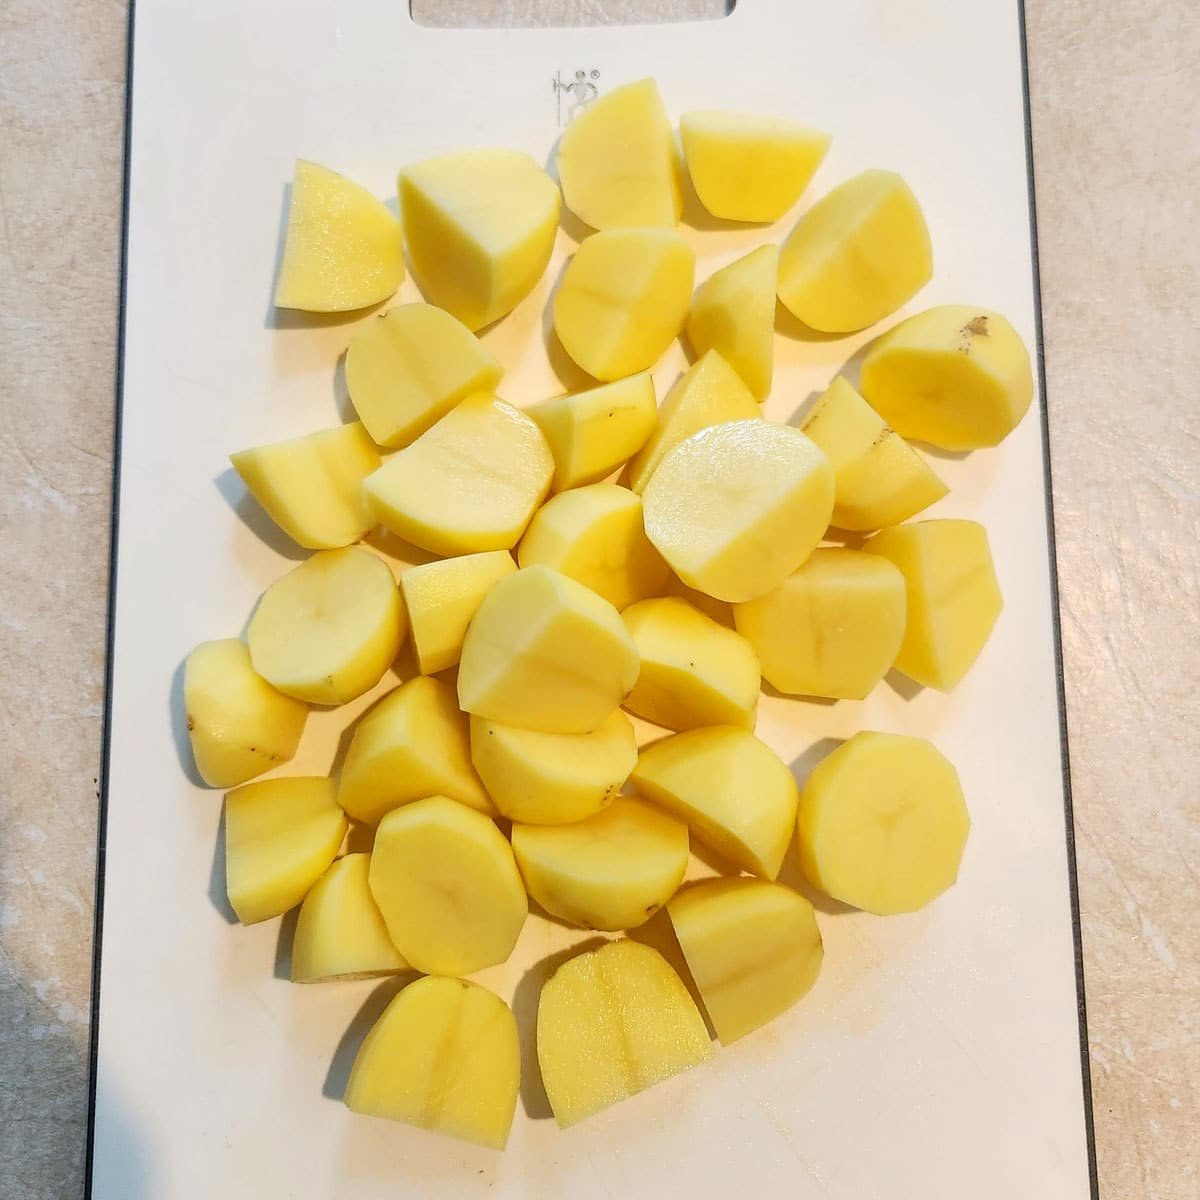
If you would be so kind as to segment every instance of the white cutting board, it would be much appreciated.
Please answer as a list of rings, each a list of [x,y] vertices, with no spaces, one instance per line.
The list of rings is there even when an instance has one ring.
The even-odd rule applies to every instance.
[[[233,510],[267,529],[227,468],[230,450],[334,423],[345,409],[333,369],[354,325],[275,315],[270,304],[285,186],[298,155],[336,167],[389,197],[402,162],[469,145],[514,146],[546,159],[573,97],[552,86],[582,70],[597,89],[654,74],[672,111],[723,106],[791,115],[833,131],[834,145],[804,203],[865,166],[895,167],[910,181],[929,219],[938,270],[912,307],[977,301],[1008,314],[1031,347],[1036,344],[1018,6],[1006,0],[746,1],[725,21],[665,27],[463,31],[414,27],[404,0],[139,0],[134,47],[119,520],[92,1184],[96,1200],[452,1198],[725,1197],[746,1192],[853,1200],[1085,1200],[1089,1188],[1046,513],[1043,421],[1035,410],[1000,449],[937,462],[953,490],[934,512],[986,522],[1007,606],[988,647],[953,697],[884,684],[863,704],[764,699],[758,732],[804,774],[819,753],[860,726],[928,735],[957,763],[975,822],[958,886],[923,913],[885,920],[848,912],[819,912],[828,954],[817,988],[789,1014],[690,1072],[563,1133],[548,1116],[529,1036],[546,960],[584,937],[531,917],[510,962],[478,977],[515,1003],[526,1044],[525,1081],[508,1151],[501,1155],[347,1112],[336,1098],[358,1040],[395,985],[295,986],[275,976],[279,922],[246,929],[227,923],[217,842],[221,797],[188,781],[177,668],[195,642],[240,631],[258,595],[298,554],[276,535],[268,546]],[[544,286],[486,336],[509,370],[501,393],[524,404],[561,390],[542,344],[542,307],[571,242],[565,231]],[[869,336],[803,343],[781,334],[771,416],[786,420]],[[367,702],[314,716],[290,773],[327,772],[342,728]],[[695,230],[700,276],[792,224],[770,231]],[[684,361],[676,347],[655,372],[663,394]]]

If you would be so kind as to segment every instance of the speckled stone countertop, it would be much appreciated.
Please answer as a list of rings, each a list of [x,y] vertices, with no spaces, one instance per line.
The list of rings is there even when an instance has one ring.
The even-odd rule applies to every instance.
[[[1027,17],[1061,603],[1099,1177],[1105,1200],[1194,1200],[1200,1193],[1196,1123],[1200,1105],[1200,428],[1200,213],[1200,25],[1188,0],[1029,0]],[[64,1200],[82,1194],[95,841],[103,691],[127,13],[122,0],[7,0],[0,8],[0,636],[0,1199]],[[554,12],[585,20],[612,13],[699,13],[714,0],[440,0],[457,14]]]

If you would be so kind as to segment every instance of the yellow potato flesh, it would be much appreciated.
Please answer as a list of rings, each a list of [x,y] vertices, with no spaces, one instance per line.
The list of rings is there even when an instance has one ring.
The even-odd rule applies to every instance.
[[[813,884],[841,902],[881,915],[914,911],[929,903],[955,882],[969,830],[969,818],[956,770],[932,744],[921,738],[862,731],[832,752],[813,770],[803,790],[798,816],[798,847],[804,872]]]
[[[354,547],[318,552],[277,581],[262,595],[245,635],[255,670],[282,692],[313,704],[340,705],[372,688],[395,659],[406,635],[406,620],[396,583],[387,564],[367,551]]]
[[[850,549],[819,547],[801,567],[770,593],[733,608],[738,631],[755,647],[764,678],[782,693],[840,699],[863,699],[884,676],[895,661],[904,635],[906,608],[904,576],[885,559]]]
[[[795,1005],[814,985],[823,961],[823,944],[812,906],[804,897],[782,884],[742,878],[711,880],[683,890],[667,905],[672,925],[717,1037],[727,1045],[760,1027]]]
[[[641,665],[637,683],[625,702],[625,707],[640,717],[675,731],[711,725],[733,725],[753,730],[760,688],[760,669],[754,650],[746,639],[677,597],[663,597],[643,601],[626,609],[622,615],[627,629],[638,647]]]
[[[964,520],[930,520],[884,530],[870,539],[863,549],[892,561],[905,577],[907,604],[905,632],[894,666],[917,682],[947,692],[959,682],[981,652],[1003,607],[986,532],[980,524]]]
[[[681,214],[681,172],[673,130],[656,83],[651,79],[643,79],[606,92],[570,122],[562,135],[557,152],[557,168],[567,206],[583,222],[596,229],[677,225]]]
[[[669,574],[666,563],[645,535],[641,498],[626,488],[607,483],[599,483],[562,492],[551,499],[535,514],[518,548],[517,561],[521,567],[544,564],[587,586],[620,610],[646,597],[661,593]]]
[[[514,727],[472,716],[470,726],[472,762],[500,814],[514,821],[544,824],[575,822],[593,815],[611,803],[637,762],[637,744],[632,724],[624,713],[617,710],[593,732],[578,734],[543,733]]]
[[[875,412],[845,379],[838,377],[821,397],[801,428],[826,454],[835,472],[835,500],[832,522],[837,527],[861,532],[899,524],[948,494],[948,488],[921,456]]]
[[[637,679],[638,661],[636,648],[613,606],[577,582],[548,567],[536,566],[523,569],[497,583],[485,598],[469,628],[463,646],[458,679],[459,703],[464,712],[519,727],[550,733],[587,733],[600,727],[620,705]]]
[[[701,356],[711,349],[716,350],[744,381],[757,401],[765,401],[769,394],[772,382],[778,248],[767,244],[714,273],[699,290],[686,323],[687,338],[694,351]]]
[[[861,381],[863,393],[886,420],[903,435],[951,450],[969,450],[997,445],[1021,420],[1032,401],[1033,379],[1029,354],[1019,334],[1003,316],[989,310],[958,305],[936,307],[903,321],[873,344],[862,364]]]
[[[507,960],[527,916],[527,899],[510,845],[489,818],[446,797],[432,796],[393,810],[382,819],[377,832],[369,870],[369,886],[395,947],[414,968],[426,974],[458,975],[471,973]]]
[[[400,576],[400,587],[409,619],[413,644],[421,673],[431,674],[453,666],[459,661],[466,631],[485,595],[497,581],[518,569],[508,551],[499,550],[460,556],[411,567]]]
[[[927,283],[932,274],[932,254],[926,222],[914,195],[900,176],[883,170],[868,170],[841,184],[805,212],[781,249],[778,280],[778,298],[800,321],[819,332],[844,333],[862,329],[893,313]]]
[[[524,414],[488,393],[478,393],[466,399],[368,478],[364,485],[369,509],[384,526],[408,541],[441,556],[509,549],[516,544],[538,505],[549,490],[554,470],[553,458],[538,427]]]
[[[294,757],[309,713],[306,705],[276,690],[253,670],[247,648],[238,638],[200,643],[187,658],[184,675],[184,702],[188,731],[197,770],[208,786],[223,788],[238,785]]]
[[[386,301],[398,288],[405,274],[401,224],[382,202],[355,182],[316,164],[299,159],[296,164],[291,191],[284,251],[273,301],[278,307],[319,312],[351,311]]]
[[[349,816],[372,825],[394,808],[438,793],[490,816],[496,812],[470,761],[468,720],[458,709],[452,684],[433,678],[418,675],[384,697],[359,721],[346,754],[338,790],[338,801]]]
[[[743,729],[719,726],[682,732],[644,747],[629,780],[638,791],[687,823],[694,834],[735,866],[750,873],[773,880],[777,876],[794,828],[798,789],[789,769],[768,746]]]
[[[346,385],[356,412],[373,439],[381,445],[396,448],[410,443],[471,393],[493,390],[504,371],[490,351],[456,318],[434,305],[414,303],[398,306],[367,323],[351,339],[345,359]]]
[[[616,380],[652,367],[683,328],[691,301],[694,273],[694,252],[677,232],[659,229],[618,229],[586,237],[565,270],[554,301],[554,329],[567,354],[588,374],[602,381]]]
[[[410,984],[394,998],[368,1034],[355,1058],[343,1100],[353,1112],[394,1120],[499,1150],[506,1144],[515,1109],[520,1079],[520,1050],[515,1017],[502,999],[476,983],[454,978],[422,978]]]
[[[291,777],[249,783],[228,793],[225,800],[225,861],[227,893],[230,904],[242,924],[251,924],[278,916],[299,904],[332,862],[339,849],[349,824],[337,804],[332,780],[324,777]]]
[[[755,419],[730,422],[705,429],[677,445],[658,466],[643,492],[645,533],[683,582],[718,599],[736,602],[752,599],[775,588],[808,557],[826,530],[833,507],[834,475],[824,454],[799,430]]]
[[[681,980],[656,950],[629,940],[619,940],[566,961],[543,988],[538,1006],[537,1031],[538,1060],[547,1094],[559,1126],[566,1127],[692,1067],[712,1056],[712,1046],[704,1021]]]
[[[769,223],[781,218],[796,202],[823,160],[832,140],[828,134],[791,121],[771,117],[700,109],[681,116],[680,133],[686,165],[700,202],[710,214],[724,220]]]
[[[643,446],[657,423],[657,408],[653,381],[648,371],[596,388],[547,400],[525,410],[543,431],[555,461],[554,491],[558,491],[598,482],[620,467]]]
[[[533,159],[521,152],[489,149],[445,155],[403,169],[398,184],[406,240],[414,277],[424,297],[476,331],[506,315],[537,285],[548,263],[558,228],[559,190]]]
[[[336,860],[307,894],[299,912],[291,953],[291,979],[298,983],[394,974],[408,969],[408,964],[392,944],[382,917],[370,893],[368,879],[370,855],[356,852]]]
[[[550,914],[583,928],[606,930],[630,929],[642,924],[675,894],[687,870],[689,850],[687,826],[653,807],[635,799],[618,797],[609,807],[585,820],[567,825],[515,824],[512,831],[513,851],[530,895]]]
[[[641,450],[629,463],[628,482],[631,489],[641,494],[664,457],[679,443],[706,428],[725,422],[760,417],[760,410],[745,382],[717,351],[709,350],[683,374],[669,392],[662,405],[657,426]]]

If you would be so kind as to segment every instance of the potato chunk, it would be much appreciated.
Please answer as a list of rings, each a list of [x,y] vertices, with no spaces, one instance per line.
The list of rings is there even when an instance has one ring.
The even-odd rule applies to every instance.
[[[294,757],[308,716],[308,706],[276,690],[253,670],[248,649],[239,638],[201,643],[189,655],[184,670],[184,703],[189,737],[197,770],[208,786],[223,788],[238,785]]]
[[[687,826],[648,804],[628,797],[618,797],[604,810],[584,820],[566,825],[515,824],[512,831],[513,851],[530,895],[550,914],[585,928],[608,930],[628,929],[641,925],[675,894],[687,870],[689,850]]]
[[[527,916],[527,897],[508,842],[488,817],[443,796],[432,796],[393,810],[381,820],[371,857],[368,884],[396,948],[414,968],[425,973],[449,975],[468,974],[507,960]]]
[[[863,392],[882,416],[903,435],[954,451],[996,446],[1014,429],[1029,408],[1034,391],[1030,356],[1019,334],[1003,316],[990,310],[959,305],[935,307],[901,322],[873,344],[862,364],[861,381]]]
[[[838,186],[805,212],[782,247],[779,265],[778,298],[799,320],[814,330],[843,334],[864,328],[894,312],[928,282],[932,274],[932,255],[926,222],[914,195],[901,177],[889,171],[867,170]]]
[[[430,977],[414,981],[394,998],[368,1034],[355,1058],[343,1100],[353,1112],[399,1121],[499,1150],[506,1144],[515,1109],[520,1078],[520,1050],[515,1019],[506,1003],[484,987],[464,979]]]
[[[841,902],[881,915],[914,911],[931,902],[955,882],[969,830],[969,817],[955,767],[924,738],[861,731],[827,756],[814,769],[804,787],[798,814],[798,847],[804,872],[814,885]]]
[[[694,253],[685,240],[672,229],[617,229],[586,237],[567,266],[554,300],[554,328],[566,353],[588,374],[602,381],[617,380],[653,366],[683,327],[691,302],[694,272]]]
[[[254,669],[280,691],[309,703],[330,705],[343,704],[373,687],[397,656],[407,630],[398,589],[387,563],[365,550],[353,547],[318,552],[271,585],[261,598],[248,627],[246,638]]]
[[[299,904],[329,866],[340,847],[349,824],[335,800],[333,781],[324,777],[290,777],[249,783],[228,793],[225,800],[225,863],[228,900],[241,923],[250,924],[278,916]]]
[[[657,950],[630,940],[618,940],[569,960],[559,968],[542,990],[537,1017],[537,1053],[547,1095],[559,1125],[566,1128],[597,1112],[703,1062],[712,1055],[712,1044],[701,1016],[681,980]]]
[[[805,435],[792,428],[756,419],[731,422],[705,429],[677,445],[660,464],[643,492],[645,532],[673,570],[686,584],[719,599],[736,602],[752,599],[775,588],[808,557],[825,532],[833,507],[834,475],[824,455]]]
[[[888,559],[905,575],[907,610],[904,636],[894,666],[918,683],[947,692],[959,682],[981,652],[1003,607],[986,532],[980,524],[964,520],[932,520],[900,526],[878,533],[864,547],[865,551]]]
[[[714,879],[684,889],[670,901],[667,911],[717,1037],[727,1045],[767,1023],[798,1002],[814,985],[823,961],[823,945],[811,902],[782,884],[742,878]]]

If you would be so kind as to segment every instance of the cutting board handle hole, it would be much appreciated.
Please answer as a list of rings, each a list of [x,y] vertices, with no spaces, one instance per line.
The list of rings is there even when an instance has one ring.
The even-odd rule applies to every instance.
[[[517,0],[503,5],[496,0],[459,0],[451,5],[444,0],[409,0],[409,10],[412,21],[419,26],[453,29],[492,28],[546,28],[606,25],[636,25],[718,20],[728,16],[734,9],[739,0],[607,0],[599,6],[588,5],[586,11],[575,14],[572,19],[563,20],[562,11],[576,7],[561,0]]]

